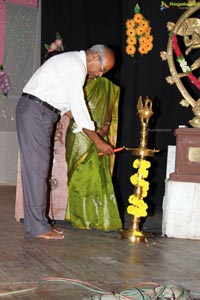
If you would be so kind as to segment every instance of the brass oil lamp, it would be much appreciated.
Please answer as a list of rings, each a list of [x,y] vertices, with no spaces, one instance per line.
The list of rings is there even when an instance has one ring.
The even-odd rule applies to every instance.
[[[141,164],[146,158],[144,157],[153,156],[155,152],[159,152],[159,150],[152,149],[148,149],[147,146],[148,135],[147,131],[150,117],[153,115],[152,106],[152,102],[147,96],[145,100],[144,101],[144,105],[143,103],[141,95],[138,100],[137,107],[137,114],[140,119],[141,125],[140,140],[140,144],[138,148],[124,148],[129,151],[130,151],[132,155],[137,156]],[[147,242],[147,236],[142,232],[141,232],[139,227],[140,223],[140,217],[136,216],[133,213],[132,224],[130,228],[126,230],[122,230],[121,235],[122,239],[127,239],[132,242]],[[142,179],[142,174],[138,173],[138,183],[135,185],[133,194],[137,199],[141,199],[143,191],[143,186],[139,184]]]

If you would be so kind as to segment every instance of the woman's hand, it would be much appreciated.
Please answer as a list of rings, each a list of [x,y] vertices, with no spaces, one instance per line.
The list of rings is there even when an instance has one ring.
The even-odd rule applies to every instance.
[[[102,137],[106,136],[109,130],[110,126],[110,122],[106,122],[103,126],[104,127],[99,128],[98,133],[98,134]]]

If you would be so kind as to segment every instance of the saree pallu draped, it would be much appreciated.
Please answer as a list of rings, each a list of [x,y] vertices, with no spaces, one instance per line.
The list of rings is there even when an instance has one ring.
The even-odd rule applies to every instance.
[[[114,155],[110,156],[99,156],[98,151],[95,145],[84,132],[75,133],[73,132],[76,127],[76,123],[71,119],[66,136],[66,158],[68,166],[68,201],[65,219],[71,221],[72,225],[79,228],[86,229],[97,228],[105,231],[116,230],[122,228],[121,220],[119,214],[117,202],[114,191],[111,174],[113,167],[114,159]],[[114,147],[116,142],[118,118],[118,108],[120,88],[104,77],[99,77],[96,79],[88,82],[85,88],[85,97],[91,117],[95,123],[97,129],[103,127],[106,122],[111,122],[108,134],[104,139],[110,142]]]

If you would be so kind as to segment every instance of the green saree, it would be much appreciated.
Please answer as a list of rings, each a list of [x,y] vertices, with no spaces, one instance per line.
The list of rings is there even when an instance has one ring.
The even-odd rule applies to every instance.
[[[76,127],[76,123],[71,119],[66,136],[66,158],[68,166],[68,199],[65,219],[71,222],[74,227],[85,229],[90,229],[94,228],[106,231],[116,230],[122,228],[121,220],[119,214],[118,207],[113,187],[111,174],[113,165],[113,157],[105,156],[99,156],[97,148],[84,132],[74,133],[73,131]],[[99,77],[96,79],[88,82],[85,88],[85,97],[90,113],[91,117],[95,123],[96,129],[101,128],[108,120],[111,124],[108,134],[104,139],[115,146],[118,118],[118,105],[120,88],[104,77]]]

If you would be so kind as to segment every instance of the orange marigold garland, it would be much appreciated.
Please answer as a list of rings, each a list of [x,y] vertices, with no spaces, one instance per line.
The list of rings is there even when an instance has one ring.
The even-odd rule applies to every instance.
[[[151,33],[151,28],[149,23],[145,18],[140,12],[140,8],[138,4],[137,3],[134,9],[134,15],[132,19],[127,19],[126,22],[126,37],[127,35],[126,44],[126,50],[125,48],[126,53],[132,57],[134,57],[136,50],[142,55],[146,54],[153,49],[153,36]]]

